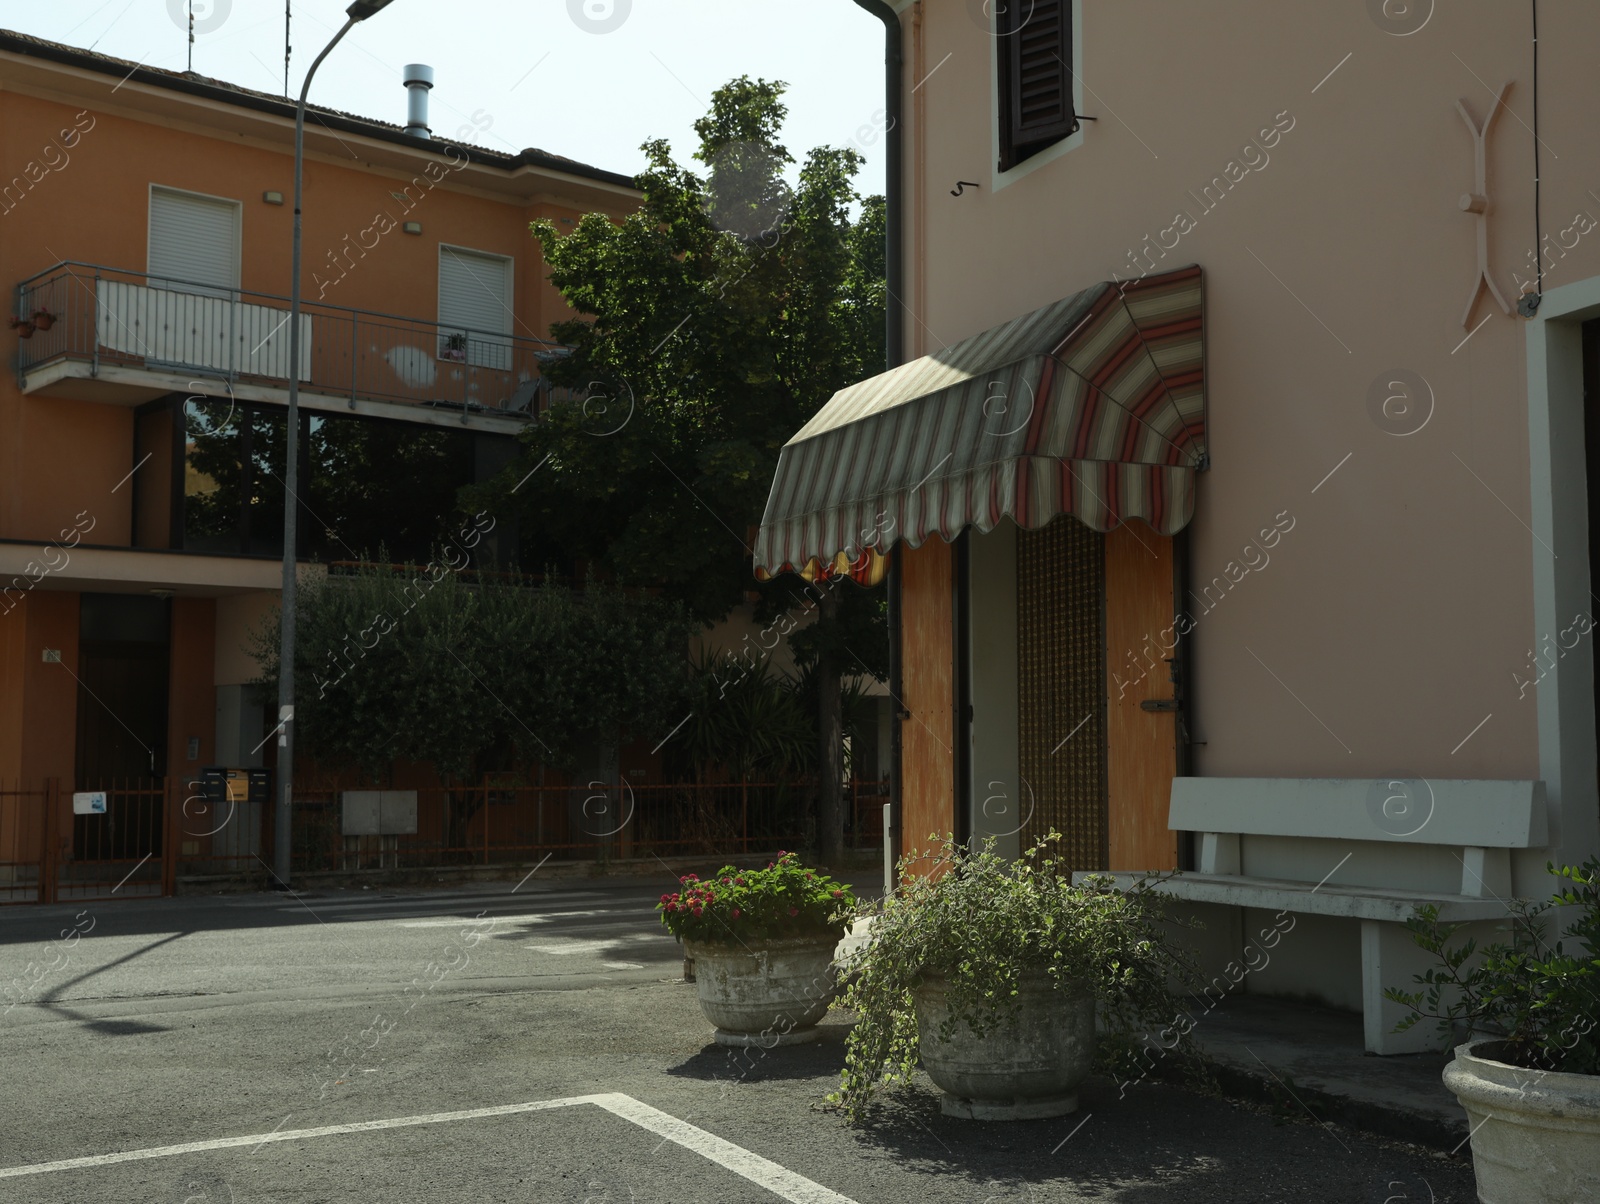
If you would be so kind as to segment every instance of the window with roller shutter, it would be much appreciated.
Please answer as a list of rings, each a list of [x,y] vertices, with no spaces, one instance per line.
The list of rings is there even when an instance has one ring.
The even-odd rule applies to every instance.
[[[147,268],[152,287],[225,296],[239,285],[241,205],[236,201],[152,186],[150,196],[148,257]]]
[[[1007,171],[1040,151],[1068,137],[1078,129],[1073,90],[1072,0],[1006,0],[994,6],[998,75],[1000,170]]]
[[[439,284],[440,359],[506,371],[511,367],[511,339],[513,320],[513,262],[510,258],[441,244]]]

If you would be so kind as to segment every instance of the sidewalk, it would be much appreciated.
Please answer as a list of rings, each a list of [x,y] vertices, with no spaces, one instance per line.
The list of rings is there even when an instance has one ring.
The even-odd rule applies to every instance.
[[[1269,1103],[1294,1112],[1447,1151],[1455,1150],[1468,1134],[1466,1115],[1440,1078],[1452,1055],[1448,1052],[1381,1057],[1365,1053],[1361,1016],[1304,1004],[1234,995],[1217,1007],[1193,1032],[1199,1043],[1214,1060],[1222,1089],[1229,1095]]]

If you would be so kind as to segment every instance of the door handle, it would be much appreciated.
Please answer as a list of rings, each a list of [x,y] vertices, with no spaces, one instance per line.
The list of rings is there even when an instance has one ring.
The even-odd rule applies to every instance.
[[[1147,712],[1178,712],[1181,708],[1178,699],[1147,699],[1140,702],[1140,708]]]

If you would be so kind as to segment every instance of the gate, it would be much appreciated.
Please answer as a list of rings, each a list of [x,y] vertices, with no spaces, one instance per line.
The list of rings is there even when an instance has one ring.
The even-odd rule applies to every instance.
[[[172,893],[169,885],[171,860],[164,843],[172,828],[169,817],[173,779],[114,780],[79,792],[74,799],[86,794],[104,794],[105,811],[79,815],[75,804],[70,855],[55,866],[55,900],[70,901],[159,896]]]
[[[68,814],[67,799],[58,780],[50,779],[41,788],[0,788],[0,904],[111,900],[174,894],[176,862],[171,845],[176,828],[173,818],[179,779],[118,780],[76,793],[78,800]]]

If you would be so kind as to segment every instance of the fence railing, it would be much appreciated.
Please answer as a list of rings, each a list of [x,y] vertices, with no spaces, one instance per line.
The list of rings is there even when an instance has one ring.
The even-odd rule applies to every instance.
[[[104,367],[120,366],[196,375],[196,390],[208,381],[286,386],[290,376],[290,299],[235,289],[223,289],[97,265],[64,262],[23,282],[16,290],[18,316],[49,315],[17,344],[20,376],[61,360],[90,364],[96,375]],[[545,386],[542,365],[564,353],[560,345],[538,338],[452,326],[433,319],[399,316],[305,301],[302,310],[298,375],[303,392],[347,399],[408,403],[503,415],[532,416],[568,394]]]
[[[417,791],[417,833],[389,836],[343,836],[339,791],[296,792],[293,864],[300,872],[517,863],[549,856],[557,860],[593,860],[749,853],[803,845],[807,838],[813,785],[807,780],[785,782],[624,784],[615,788],[548,786],[434,788]],[[886,782],[852,782],[849,842],[852,848],[881,847],[881,804],[887,794]]]
[[[296,789],[292,822],[292,868],[298,873],[509,865],[544,860],[589,861],[749,854],[804,846],[810,834],[814,784],[804,781],[624,784],[614,787],[481,785],[417,790],[417,832],[390,836],[345,836],[339,789]],[[180,877],[267,876],[273,863],[272,805],[240,796],[218,801],[188,777],[79,784],[76,793],[101,795],[85,813],[73,812],[72,792],[53,780],[38,788],[0,787],[0,904],[105,899],[172,894]],[[887,796],[887,782],[855,778],[850,784],[846,838],[851,849],[882,847],[881,805]]]

